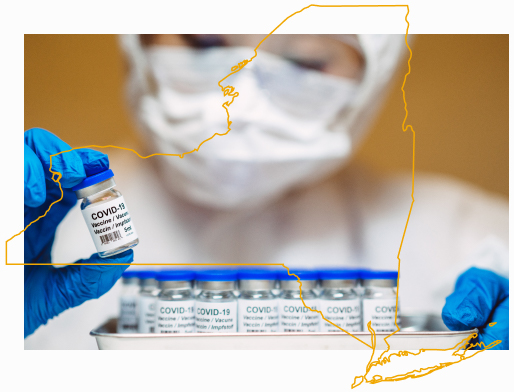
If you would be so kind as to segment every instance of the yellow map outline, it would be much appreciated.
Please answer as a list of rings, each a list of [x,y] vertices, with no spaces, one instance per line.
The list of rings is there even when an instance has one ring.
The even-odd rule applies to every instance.
[[[288,270],[288,274],[296,277],[300,287],[300,295],[303,305],[312,311],[320,314],[323,319],[372,349],[372,354],[364,375],[355,377],[352,389],[360,385],[365,381],[372,384],[387,381],[398,381],[410,378],[420,378],[443,368],[460,362],[497,345],[502,341],[495,341],[486,346],[483,342],[471,343],[470,340],[477,337],[476,333],[471,334],[453,347],[445,349],[421,349],[416,353],[401,350],[397,353],[391,353],[386,358],[385,354],[391,349],[387,339],[399,331],[399,327],[397,323],[397,309],[395,313],[395,324],[398,329],[383,339],[388,348],[373,362],[376,346],[376,335],[369,321],[367,327],[371,335],[371,345],[365,342],[325,318],[321,311],[311,309],[305,304],[301,291],[302,284],[298,276],[291,273],[288,267],[283,264],[181,264],[115,263],[84,263],[83,265],[189,265],[197,266],[204,265],[228,265],[232,266],[255,265],[282,266]],[[102,146],[92,145],[74,148],[54,154],[50,156],[50,166],[49,170],[52,174],[52,180],[58,184],[61,192],[61,197],[52,203],[44,214],[27,225],[23,230],[9,238],[6,242],[6,265],[76,265],[72,263],[8,263],[8,242],[18,236],[49,212],[53,205],[62,200],[63,196],[62,188],[60,183],[61,173],[52,170],[52,158],[61,154],[78,149],[87,148],[115,148],[130,151],[144,160],[154,156],[177,156],[181,158],[188,154],[198,151],[203,144],[217,136],[227,135],[230,131],[231,120],[228,108],[239,94],[232,85],[223,86],[221,83],[229,77],[243,69],[247,64],[257,57],[257,50],[263,42],[290,18],[311,7],[329,8],[380,7],[406,7],[407,11],[405,18],[407,25],[405,37],[405,42],[410,54],[408,61],[408,71],[405,76],[401,89],[403,94],[404,108],[406,113],[402,125],[402,131],[406,132],[409,128],[413,135],[412,189],[411,197],[412,200],[397,256],[398,262],[398,275],[396,301],[396,310],[398,303],[399,282],[401,261],[400,256],[414,201],[415,137],[415,131],[411,125],[405,126],[408,115],[407,105],[404,88],[407,77],[411,71],[410,63],[412,56],[412,51],[408,44],[407,38],[410,25],[408,21],[409,5],[321,5],[311,4],[292,14],[286,18],[258,44],[254,51],[254,55],[250,59],[246,59],[231,68],[231,72],[217,83],[224,95],[232,98],[222,105],[227,114],[227,132],[220,134],[216,133],[209,138],[200,143],[198,147],[188,152],[180,154],[173,154],[157,153],[142,157],[136,150],[112,145]],[[416,369],[406,373],[389,377],[383,377],[376,374],[370,381],[366,377],[374,366],[382,366],[390,362],[393,357],[416,356],[428,351],[450,351],[455,350],[451,355],[460,358],[455,361],[445,362],[429,367]],[[481,349],[466,357],[468,350],[475,347],[480,347]]]

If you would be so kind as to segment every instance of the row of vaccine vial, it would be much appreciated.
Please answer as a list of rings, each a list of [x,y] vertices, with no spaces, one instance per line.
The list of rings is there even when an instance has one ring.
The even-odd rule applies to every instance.
[[[352,332],[367,331],[367,324],[371,320],[371,327],[377,332],[395,331],[397,271],[347,270],[343,269],[303,270],[278,271],[262,269],[184,271],[179,269],[159,272],[145,271],[127,271],[122,275],[123,290],[120,302],[119,333],[203,333],[304,332]],[[400,315],[398,310],[396,322],[400,326]],[[322,319],[321,314],[309,309],[321,311],[326,320]]]

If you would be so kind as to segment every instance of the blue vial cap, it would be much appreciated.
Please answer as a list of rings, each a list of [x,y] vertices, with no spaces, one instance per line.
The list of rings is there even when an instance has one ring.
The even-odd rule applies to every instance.
[[[314,270],[299,270],[289,269],[290,273],[293,274],[297,275],[300,279],[301,280],[317,280],[318,278],[318,272]],[[278,275],[278,279],[281,280],[297,280],[297,277],[293,275],[289,275],[286,268],[284,270],[279,272]]]
[[[134,270],[126,270],[126,271],[122,273],[122,278],[127,279],[138,278],[138,271]]]
[[[196,281],[237,281],[237,270],[204,270],[196,272]]]
[[[156,271],[148,270],[140,270],[142,271],[137,271],[137,277],[142,280],[149,279],[155,279],[156,273],[157,273]]]
[[[360,273],[361,279],[366,280],[374,279],[391,280],[396,280],[398,277],[398,271],[379,271],[365,270],[361,270]]]
[[[108,179],[114,177],[114,175],[111,169],[108,169],[108,170],[101,172],[85,178],[83,181],[72,188],[72,191],[75,191],[80,190],[99,183]]]
[[[156,278],[157,281],[191,281],[195,279],[195,274],[193,271],[185,270],[165,270],[157,273]]]
[[[348,280],[359,279],[361,271],[357,269],[339,269],[335,268],[333,269],[325,269],[318,272],[320,280]]]
[[[238,271],[238,276],[239,280],[277,280],[277,271],[272,270],[268,269],[246,269]]]

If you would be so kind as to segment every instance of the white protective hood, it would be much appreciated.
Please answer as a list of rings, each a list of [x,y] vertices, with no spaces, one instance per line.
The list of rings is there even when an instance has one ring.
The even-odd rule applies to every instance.
[[[320,180],[342,167],[356,150],[378,109],[403,53],[407,50],[404,35],[357,35],[356,43],[364,59],[363,77],[356,87],[350,103],[325,128],[325,132],[317,132],[317,137],[310,140],[295,140],[289,144],[282,144],[286,139],[282,135],[270,137],[277,130],[270,130],[269,124],[260,124],[252,119],[247,122],[247,129],[205,143],[200,151],[187,155],[182,159],[175,157],[158,158],[164,182],[170,191],[185,199],[202,205],[221,209],[247,207],[261,205],[295,187],[301,187]],[[121,45],[128,59],[129,69],[127,92],[130,106],[152,153],[181,154],[198,146],[186,139],[194,132],[182,132],[179,123],[171,112],[170,102],[176,102],[176,106],[189,99],[193,104],[198,98],[185,95],[173,96],[174,100],[166,100],[148,51],[143,48],[138,35],[121,35]],[[197,143],[216,133],[226,132],[226,121],[224,126],[207,130],[202,138],[195,135]],[[212,104],[202,117],[225,114],[221,105]],[[261,59],[258,55],[253,62],[273,60],[266,52],[261,51]],[[288,117],[284,128],[294,129],[297,119]],[[209,122],[196,127],[207,129]],[[218,89],[219,99],[223,99],[222,92]],[[244,101],[242,93],[236,100]],[[344,35],[338,37],[343,41],[347,41]],[[233,86],[238,89],[237,80]],[[189,109],[186,103],[183,110]]]

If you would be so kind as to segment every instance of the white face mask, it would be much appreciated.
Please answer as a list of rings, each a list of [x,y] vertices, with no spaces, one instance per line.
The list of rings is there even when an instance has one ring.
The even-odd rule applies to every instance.
[[[239,94],[229,108],[232,131],[223,136],[216,136],[203,144],[199,150],[181,158],[175,157],[159,158],[166,167],[166,181],[174,192],[191,201],[207,206],[218,208],[250,207],[263,204],[293,188],[317,181],[341,166],[353,149],[351,136],[343,121],[338,121],[342,111],[350,105],[358,87],[357,82],[311,70],[304,70],[277,56],[260,51],[257,57],[243,69],[223,82],[223,86],[232,85]],[[132,101],[138,105],[134,109],[154,152],[180,154],[194,150],[205,140],[216,134],[225,134],[227,130],[227,115],[222,105],[230,97],[224,97],[217,83],[230,72],[230,68],[253,55],[251,48],[220,48],[201,50],[158,46],[146,49],[149,72],[156,83],[156,94],[147,93]]]

